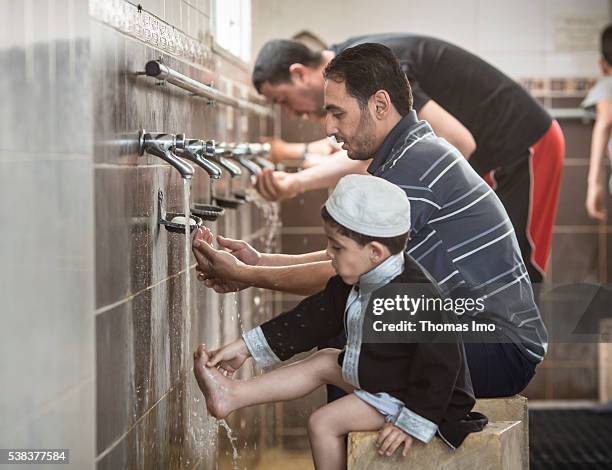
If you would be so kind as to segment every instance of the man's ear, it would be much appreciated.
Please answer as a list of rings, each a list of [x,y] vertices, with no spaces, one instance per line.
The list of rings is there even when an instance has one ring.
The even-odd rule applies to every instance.
[[[383,90],[379,90],[370,98],[373,102],[374,108],[374,114],[377,118],[382,119],[388,115],[392,108],[392,103],[389,95],[387,91]]]
[[[289,70],[292,81],[303,81],[307,73],[307,67],[304,65],[299,63],[295,63],[290,65]]]

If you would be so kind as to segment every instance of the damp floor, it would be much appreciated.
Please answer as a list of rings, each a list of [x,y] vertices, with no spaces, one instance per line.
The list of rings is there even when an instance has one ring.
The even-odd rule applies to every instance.
[[[552,409],[530,410],[529,414],[530,440],[530,470],[612,470],[612,412],[602,413],[597,413],[587,408],[579,409]]]
[[[598,413],[583,407],[576,409],[533,409],[529,411],[530,443],[530,470],[612,470],[612,412]],[[287,450],[280,448],[271,448],[260,452],[257,464],[248,470],[314,470],[311,455],[308,448],[301,450]],[[230,461],[219,466],[220,469],[229,469],[233,467],[231,459],[226,459]],[[244,468],[238,463],[237,468]]]

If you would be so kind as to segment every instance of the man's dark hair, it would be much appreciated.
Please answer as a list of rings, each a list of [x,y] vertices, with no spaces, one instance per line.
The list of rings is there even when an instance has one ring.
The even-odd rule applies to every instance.
[[[324,72],[325,79],[340,82],[345,82],[347,93],[357,99],[362,109],[366,108],[369,98],[379,90],[385,90],[389,95],[392,103],[400,115],[404,116],[411,111],[413,103],[411,88],[407,78],[396,57],[390,49],[382,44],[370,43],[365,43],[345,49],[330,61]]]
[[[330,215],[325,206],[323,206],[321,210],[321,216],[324,222],[334,228],[342,235],[351,239],[362,246],[375,241],[380,243],[387,247],[391,254],[396,254],[405,250],[409,236],[409,232],[395,237],[374,237],[361,234],[350,229],[340,224]]]
[[[261,49],[256,59],[252,75],[252,82],[258,92],[261,92],[261,87],[266,81],[272,84],[276,84],[286,82],[291,82],[289,69],[292,64],[299,63],[309,67],[315,67],[321,64],[322,56],[320,52],[312,51],[308,47],[297,41],[277,39],[268,41]]]
[[[608,64],[612,66],[612,25],[608,25],[603,31],[601,35],[601,52],[603,57]]]

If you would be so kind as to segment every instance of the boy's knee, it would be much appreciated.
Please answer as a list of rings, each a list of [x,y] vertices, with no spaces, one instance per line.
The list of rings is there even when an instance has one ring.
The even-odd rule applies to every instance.
[[[338,356],[340,352],[338,349],[330,348],[326,348],[318,351],[315,354],[318,360],[324,364],[328,366],[334,366],[338,365]]]
[[[323,407],[313,412],[309,417],[307,426],[308,430],[308,434],[312,437],[313,436],[321,436],[322,434],[329,433],[330,429],[330,425],[329,421],[326,416],[326,413],[322,410],[326,407]]]
[[[315,354],[320,357],[337,357],[340,351],[339,349],[333,348],[325,348],[317,351]]]

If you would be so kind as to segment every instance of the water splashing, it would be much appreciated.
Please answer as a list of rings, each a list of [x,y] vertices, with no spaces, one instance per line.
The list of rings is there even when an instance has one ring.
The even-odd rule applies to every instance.
[[[185,312],[184,319],[185,323],[184,350],[186,353],[186,359],[188,360],[190,355],[191,321],[191,300],[190,265],[191,233],[191,229],[190,222],[191,218],[190,211],[190,197],[191,179],[183,179],[183,206],[185,218],[187,222],[185,226],[184,263],[185,275],[185,288],[184,292],[185,304]]]
[[[274,247],[274,238],[279,231],[282,224],[280,218],[280,206],[278,203],[265,200],[255,189],[249,188],[247,191],[248,197],[255,205],[258,208],[262,211],[264,220],[264,227],[266,228],[266,232],[264,240],[264,252],[271,252]]]
[[[218,421],[219,425],[225,430],[226,434],[232,448],[232,470],[240,470],[238,461],[239,459],[237,447],[237,442],[238,438],[234,435],[232,430],[225,419]]]

